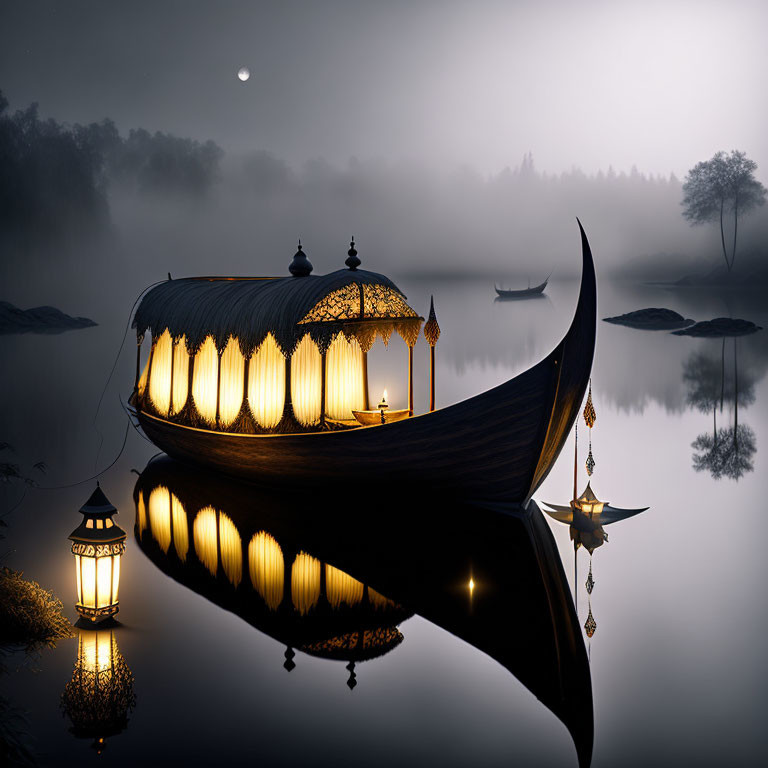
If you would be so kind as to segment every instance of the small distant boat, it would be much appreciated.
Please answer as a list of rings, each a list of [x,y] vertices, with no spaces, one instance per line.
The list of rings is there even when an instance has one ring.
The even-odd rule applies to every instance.
[[[501,289],[494,284],[494,287],[499,297],[506,299],[512,299],[532,297],[542,295],[547,285],[549,279],[549,275],[542,283],[533,287],[528,287],[527,289],[511,290]]]

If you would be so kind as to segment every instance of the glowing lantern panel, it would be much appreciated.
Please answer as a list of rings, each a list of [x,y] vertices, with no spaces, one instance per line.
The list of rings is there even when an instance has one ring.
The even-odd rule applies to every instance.
[[[162,415],[168,415],[171,401],[171,374],[173,355],[173,341],[167,328],[154,343],[152,354],[151,374],[149,384],[149,395],[155,409]]]
[[[218,353],[212,337],[208,336],[195,356],[193,374],[192,394],[193,400],[199,414],[212,425],[216,419],[218,378]]]
[[[366,408],[364,385],[363,356],[360,346],[356,339],[349,341],[340,333],[330,345],[326,359],[326,413],[332,419],[342,420],[354,419],[353,410],[361,410]]]
[[[257,351],[251,358],[249,365],[248,386],[247,396],[250,409],[253,416],[263,428],[274,428],[280,421],[284,410],[285,394],[285,358],[271,334],[268,334]]]
[[[301,552],[295,558],[291,571],[291,587],[292,601],[295,608],[301,615],[307,614],[318,602],[320,595],[320,585],[321,565],[319,561],[307,553]]]
[[[231,336],[222,354],[220,363],[221,367],[219,393],[219,413],[220,423],[225,426],[229,425],[238,417],[243,399],[244,376],[245,362],[237,340]]]
[[[118,594],[120,571],[120,559],[125,549],[126,533],[112,521],[112,516],[118,512],[98,486],[80,510],[84,521],[71,533],[72,551],[75,559],[77,598],[76,609],[83,618],[96,622],[115,615],[119,611]]]
[[[291,358],[291,396],[294,414],[299,422],[306,427],[319,423],[321,412],[322,360],[319,350],[309,335],[305,335],[297,347]]]
[[[262,531],[253,535],[248,548],[248,555],[250,578],[254,587],[271,610],[277,610],[283,599],[284,583],[284,559],[282,551],[277,541],[268,533]]]
[[[186,340],[183,335],[174,345],[173,358],[172,399],[171,413],[179,413],[187,402],[188,394],[189,356],[186,345]]]

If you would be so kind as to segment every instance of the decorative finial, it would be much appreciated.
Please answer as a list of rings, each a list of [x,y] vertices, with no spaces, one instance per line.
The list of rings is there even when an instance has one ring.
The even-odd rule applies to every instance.
[[[286,670],[290,672],[296,667],[296,663],[293,660],[295,656],[294,650],[288,645],[284,653],[285,661],[283,665]]]
[[[312,272],[313,268],[305,253],[303,253],[301,242],[299,238],[298,245],[298,249],[292,261],[289,266],[289,272],[295,277],[303,277],[307,276]]]
[[[424,327],[424,336],[428,343],[433,347],[436,345],[440,335],[440,328],[436,318],[434,307],[434,301],[433,296],[431,296],[429,317]]]
[[[355,661],[350,661],[346,666],[346,668],[349,672],[349,677],[346,683],[350,690],[353,690],[357,685],[355,669]]]
[[[358,257],[355,247],[354,237],[352,237],[350,245],[350,249],[348,251],[348,257],[345,261],[345,263],[351,271],[355,271],[361,265],[361,261]]]

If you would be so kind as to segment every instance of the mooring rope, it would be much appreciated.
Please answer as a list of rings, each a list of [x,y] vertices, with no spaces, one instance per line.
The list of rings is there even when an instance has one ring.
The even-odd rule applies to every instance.
[[[126,425],[121,447],[114,459],[103,469],[97,471],[98,461],[103,441],[103,433],[99,430],[97,420],[102,403],[119,361],[137,305],[147,291],[165,281],[161,280],[151,284],[143,289],[136,298],[131,308],[123,337],[112,367],[99,399],[94,415],[93,426],[99,437],[99,442],[94,463],[94,474],[86,478],[71,483],[53,486],[45,486],[34,483],[26,483],[21,499],[5,514],[9,514],[19,507],[26,497],[29,487],[40,490],[61,490],[74,487],[99,478],[103,474],[114,466],[121,457],[126,447],[128,434],[131,424],[130,419]]]

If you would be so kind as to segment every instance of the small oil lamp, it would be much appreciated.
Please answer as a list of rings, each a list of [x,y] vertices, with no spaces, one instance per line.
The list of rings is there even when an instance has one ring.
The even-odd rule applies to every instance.
[[[112,517],[118,511],[109,501],[98,484],[89,499],[79,510],[84,519],[68,538],[72,541],[72,550],[75,560],[77,592],[77,602],[75,607],[81,617],[95,623],[113,616],[119,611],[118,592],[120,569],[120,559],[125,550],[126,532],[112,521]]]
[[[387,390],[385,389],[383,393],[381,401],[378,403],[377,408],[379,409],[381,418],[381,424],[385,424],[385,411],[389,408],[389,404],[387,402]]]

